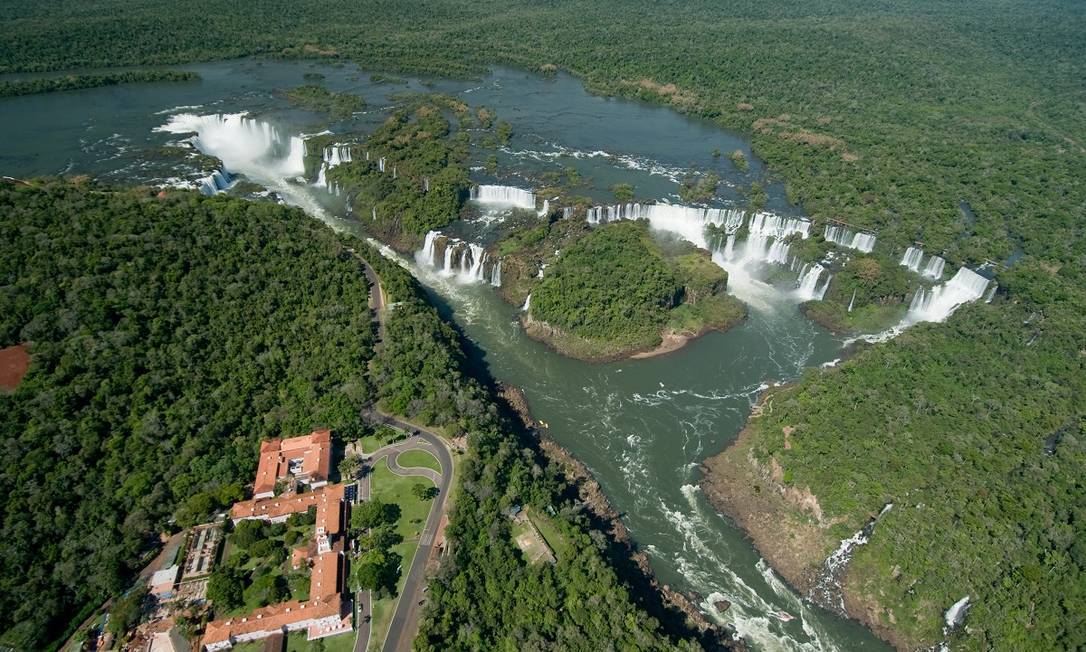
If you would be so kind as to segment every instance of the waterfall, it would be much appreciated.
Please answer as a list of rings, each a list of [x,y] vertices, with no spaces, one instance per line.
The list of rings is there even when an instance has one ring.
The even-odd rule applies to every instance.
[[[563,219],[568,219],[572,217],[573,211],[573,207],[569,206],[563,208]]]
[[[933,255],[929,260],[923,272],[923,276],[936,280],[941,279],[944,270],[945,260],[938,256]]]
[[[325,147],[322,153],[322,161],[327,164],[329,168],[352,161],[352,154],[350,145],[340,144],[330,145]]]
[[[424,192],[428,193],[430,190],[430,182],[428,177],[424,177],[423,182],[423,188]]]
[[[855,549],[867,543],[877,523],[894,505],[890,502],[881,510],[879,514],[861,529],[850,537],[842,540],[839,546],[826,560],[808,595],[811,601],[840,615],[847,616],[844,605],[841,583],[845,571]]]
[[[984,295],[989,283],[988,279],[967,268],[961,267],[950,281],[926,291],[922,288],[918,289],[911,301],[908,316],[913,321],[929,321],[942,322],[961,304],[979,299]]]
[[[539,212],[537,217],[543,217],[549,214],[550,211],[549,200],[544,199],[543,206]]]
[[[822,274],[825,270],[821,265],[816,263],[808,268],[805,266],[798,280],[797,294],[803,301],[814,300],[821,300],[828,288],[829,282],[829,277],[821,287],[817,284]]]
[[[378,161],[378,166],[379,172],[384,173],[386,165],[386,161],[385,157],[380,157]]]
[[[521,311],[527,313],[530,308],[530,304],[531,294],[529,293],[526,298],[524,303],[521,308]]]
[[[201,152],[218,157],[223,162],[222,179],[230,179],[233,173],[261,171],[278,178],[296,177],[305,173],[305,144],[301,137],[286,135],[270,123],[250,117],[244,113],[232,114],[213,114],[209,115],[177,114],[170,117],[168,122],[154,131],[178,134],[194,134],[189,141]],[[201,180],[201,190],[207,192],[212,186],[221,191],[220,179],[212,179],[208,185]]]
[[[953,629],[961,623],[970,605],[970,596],[967,595],[955,603],[945,612],[944,617],[948,632]]]
[[[840,246],[851,248],[868,254],[872,251],[876,241],[876,235],[863,232],[855,232],[843,226],[837,225],[827,225],[824,234],[825,239]]]
[[[376,221],[377,219],[376,208],[375,206],[371,208],[371,217],[372,221]]]
[[[752,216],[748,227],[750,232],[781,239],[793,234],[798,234],[804,239],[808,238],[811,223],[807,220],[795,218],[785,218],[774,214],[759,212]]]
[[[228,173],[221,170],[216,170],[209,175],[198,180],[197,185],[200,191],[206,195],[213,195],[226,189],[233,183],[233,177]]]
[[[853,309],[857,291],[855,288],[854,290],[848,306],[847,313],[851,313]]]
[[[900,262],[900,265],[907,267],[914,272],[919,273],[923,252],[921,248],[910,246],[907,249],[903,257]]]
[[[532,191],[509,186],[495,185],[483,185],[472,187],[470,199],[483,203],[509,205],[530,210],[535,210],[535,197]]]
[[[457,239],[448,237],[436,231],[429,231],[425,237],[422,248],[414,254],[420,266],[440,268],[442,274],[463,282],[487,282],[495,286],[500,286],[501,282],[500,260],[493,260],[483,246],[475,243],[467,243]]]
[[[734,249],[736,234],[730,232],[727,236],[725,247],[723,253],[724,260],[732,260],[734,257]]]

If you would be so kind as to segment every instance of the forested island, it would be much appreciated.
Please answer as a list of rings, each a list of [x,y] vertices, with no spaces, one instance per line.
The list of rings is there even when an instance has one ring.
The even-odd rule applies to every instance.
[[[724,330],[743,319],[744,307],[726,292],[727,273],[709,260],[708,253],[681,241],[656,242],[644,222],[621,222],[592,230],[582,219],[572,218],[516,231],[497,246],[503,255],[504,294],[512,303],[525,305],[522,319],[528,333],[566,355],[592,362],[667,353],[709,330]]]

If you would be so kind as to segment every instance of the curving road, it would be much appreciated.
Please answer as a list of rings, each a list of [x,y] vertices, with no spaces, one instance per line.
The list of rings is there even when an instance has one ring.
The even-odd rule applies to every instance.
[[[443,438],[436,433],[374,409],[364,415],[368,421],[391,426],[414,435],[403,441],[394,443],[377,450],[369,458],[370,465],[387,457],[390,471],[396,474],[427,477],[439,488],[419,540],[419,544],[407,574],[403,589],[400,595],[382,648],[383,652],[409,651],[417,630],[419,605],[425,583],[425,571],[441,521],[448,511],[448,494],[453,481],[454,471],[451,454]],[[363,256],[350,249],[351,254],[361,263],[371,287],[372,306],[378,326],[377,346],[383,339],[386,314],[384,293],[379,277]],[[426,468],[404,468],[396,462],[400,454],[413,449],[426,450],[438,458],[441,474]],[[365,632],[360,626],[354,652],[365,652],[370,636],[370,623],[364,622]],[[371,598],[368,591],[359,593],[360,614],[370,614]],[[360,487],[360,498],[369,498],[368,477],[364,489]]]

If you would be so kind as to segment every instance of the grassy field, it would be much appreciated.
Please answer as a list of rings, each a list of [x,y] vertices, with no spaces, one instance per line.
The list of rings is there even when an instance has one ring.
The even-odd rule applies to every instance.
[[[391,428],[381,427],[375,433],[365,435],[358,440],[364,452],[370,454],[383,447],[406,436],[401,431]]]
[[[392,551],[402,556],[401,574],[397,582],[397,596],[372,600],[370,650],[381,650],[398,597],[403,588],[407,574],[418,547],[418,539],[432,504],[430,500],[423,501],[416,498],[412,490],[413,486],[433,487],[432,482],[424,478],[397,476],[390,471],[386,461],[376,464],[371,481],[373,497],[387,503],[395,503],[402,509],[397,525],[397,532],[404,538],[403,542],[393,547]]]
[[[286,641],[286,652],[350,652],[353,648],[355,640],[354,632],[347,633],[312,641],[306,639],[306,632],[300,631],[289,634]],[[262,644],[259,648],[255,648],[253,652],[263,649]],[[235,646],[232,650],[238,650],[240,646]]]
[[[533,513],[529,515],[538,530],[559,561],[567,559],[571,556],[573,552],[570,544],[566,537],[559,531],[552,520],[547,516],[537,513]]]
[[[427,468],[439,473],[441,472],[440,463],[434,455],[424,450],[411,450],[400,455],[397,459],[398,465],[409,468],[416,467]]]

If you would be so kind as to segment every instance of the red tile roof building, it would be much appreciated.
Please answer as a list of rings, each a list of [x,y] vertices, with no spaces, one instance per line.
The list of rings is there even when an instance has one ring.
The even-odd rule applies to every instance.
[[[262,442],[254,491],[254,498],[273,497],[276,483],[290,475],[307,482],[313,487],[318,487],[327,483],[329,477],[331,464],[331,432],[326,430],[314,430],[311,434],[282,440],[275,439]]]
[[[278,522],[284,521],[292,514],[306,512],[312,507],[316,510],[315,539],[317,554],[312,563],[309,600],[284,602],[260,608],[245,616],[216,620],[207,625],[202,642],[203,647],[210,652],[228,649],[237,643],[257,640],[294,631],[306,630],[308,641],[350,631],[353,627],[349,601],[344,597],[345,585],[343,554],[332,548],[331,540],[343,533],[345,526],[345,485],[327,485],[331,459],[330,431],[322,430],[307,436],[266,442],[262,446],[253,500],[236,503],[231,510],[232,521],[256,519]],[[315,489],[306,493],[274,497],[274,482],[288,474],[306,478]]]

